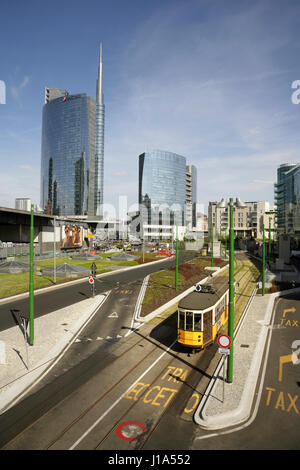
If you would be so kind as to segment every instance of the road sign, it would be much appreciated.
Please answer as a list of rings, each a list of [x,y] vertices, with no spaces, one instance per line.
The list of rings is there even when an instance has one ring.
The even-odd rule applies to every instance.
[[[218,348],[218,352],[223,355],[228,355],[230,354],[230,350],[226,348],[220,348],[222,347]]]
[[[231,340],[229,336],[225,335],[220,335],[218,338],[218,343],[221,348],[229,348],[231,344]]]
[[[94,283],[94,278],[91,276],[90,276],[88,281],[92,286]]]

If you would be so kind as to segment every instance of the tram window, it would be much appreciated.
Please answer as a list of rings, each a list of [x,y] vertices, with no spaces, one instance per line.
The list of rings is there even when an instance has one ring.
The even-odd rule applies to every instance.
[[[202,331],[201,324],[201,320],[202,314],[195,314],[194,317],[194,331]]]
[[[180,311],[179,316],[179,329],[185,329],[185,313]]]
[[[188,331],[192,331],[193,329],[193,312],[186,312],[186,328],[184,328]]]

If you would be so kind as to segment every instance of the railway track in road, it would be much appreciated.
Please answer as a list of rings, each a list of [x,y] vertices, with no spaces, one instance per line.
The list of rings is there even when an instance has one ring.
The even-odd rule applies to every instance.
[[[159,425],[173,405],[183,388],[193,390],[195,385],[205,374],[207,349],[196,355],[188,356],[187,352],[179,351],[176,342],[176,331],[166,327],[160,329],[159,336],[155,336],[150,325],[146,325],[134,332],[128,337],[117,342],[110,361],[93,376],[49,409],[12,439],[4,445],[3,449],[95,449],[99,450],[110,449],[142,449],[158,429]],[[242,274],[239,280],[246,279],[246,273],[242,273],[243,261],[237,266],[236,275]],[[247,282],[240,295],[246,290]],[[101,388],[101,393],[97,392]]]

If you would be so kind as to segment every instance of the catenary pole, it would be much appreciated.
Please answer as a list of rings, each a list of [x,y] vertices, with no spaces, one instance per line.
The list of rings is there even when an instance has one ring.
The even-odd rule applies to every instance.
[[[175,288],[177,291],[178,287],[178,227],[176,224],[176,261],[175,278]]]
[[[266,295],[265,294],[265,226],[263,223],[263,238],[262,255],[262,296]]]
[[[229,233],[230,243],[229,250],[230,248],[229,257],[229,308],[228,331],[228,335],[231,339],[230,352],[228,359],[227,379],[228,383],[232,383],[233,379],[233,343],[234,321],[234,238],[233,215],[233,209],[234,211],[233,202],[233,198],[230,198],[229,208],[230,212],[230,228]]]
[[[34,272],[34,219],[33,204],[31,204],[30,232],[30,267],[29,290],[29,344],[33,346],[34,338],[34,280],[33,276]]]

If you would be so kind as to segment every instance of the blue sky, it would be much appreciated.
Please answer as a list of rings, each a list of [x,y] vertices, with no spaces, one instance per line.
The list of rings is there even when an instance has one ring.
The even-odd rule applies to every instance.
[[[6,83],[6,104],[0,104],[0,206],[13,207],[15,197],[31,197],[34,203],[40,203],[40,172],[41,120],[45,86],[65,88],[71,93],[86,93],[95,98],[99,43],[103,41],[104,83],[104,98],[106,107],[105,140],[105,202],[116,205],[119,195],[128,197],[129,205],[137,202],[138,182],[138,155],[147,149],[158,148],[183,155],[198,168],[198,202],[206,207],[209,200],[219,200],[223,197],[240,197],[245,200],[273,200],[273,188],[277,166],[287,161],[299,162],[300,134],[299,130],[300,106],[292,103],[292,82],[300,79],[300,2],[296,0],[165,0],[55,1],[50,2],[2,0],[0,8],[0,79]]]

